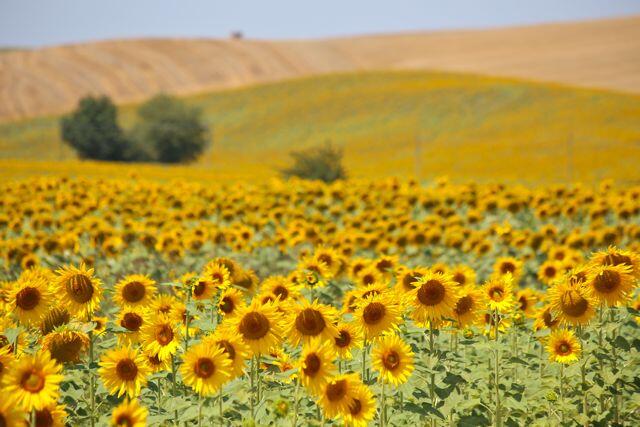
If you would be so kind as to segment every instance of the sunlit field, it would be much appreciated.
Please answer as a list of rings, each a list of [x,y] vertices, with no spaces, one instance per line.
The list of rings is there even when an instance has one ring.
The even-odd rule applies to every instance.
[[[189,104],[201,108],[210,130],[211,146],[195,166],[203,173],[222,179],[229,177],[258,180],[279,175],[277,171],[288,163],[290,151],[321,144],[328,140],[345,150],[345,165],[351,177],[374,179],[391,176],[428,178],[445,174],[457,180],[489,181],[494,180],[532,184],[579,181],[593,184],[608,178],[627,183],[638,183],[637,165],[640,159],[640,96],[636,95],[511,79],[438,72],[368,72],[318,76],[182,98]],[[72,149],[61,142],[57,115],[0,124],[0,156],[13,170],[15,159],[31,161],[54,161],[75,159]],[[122,126],[129,129],[136,121],[136,105],[119,107]],[[38,164],[25,168],[30,173],[69,166],[50,164]]]
[[[305,181],[228,182],[198,179],[197,168],[180,178],[183,169],[110,168],[96,164],[93,177],[77,177],[74,173],[27,177],[14,168],[0,185],[0,252],[3,262],[0,274],[0,425],[224,425],[475,426],[640,425],[639,354],[640,188],[604,181],[591,185],[553,185],[526,187],[509,184],[457,184],[444,179],[422,183],[397,179],[357,180],[327,184]]]

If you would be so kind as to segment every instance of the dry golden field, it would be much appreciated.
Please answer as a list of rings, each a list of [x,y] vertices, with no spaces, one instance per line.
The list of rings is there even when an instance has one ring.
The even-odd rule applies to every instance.
[[[327,73],[375,70],[441,70],[513,77],[640,93],[640,17],[630,17],[598,21],[554,24],[484,30],[467,30],[350,37],[321,40],[289,40],[285,41],[150,39],[107,41],[0,53],[0,121],[70,110],[80,97],[89,93],[108,94],[119,103],[140,101],[160,91],[179,94],[191,94],[204,91]]]

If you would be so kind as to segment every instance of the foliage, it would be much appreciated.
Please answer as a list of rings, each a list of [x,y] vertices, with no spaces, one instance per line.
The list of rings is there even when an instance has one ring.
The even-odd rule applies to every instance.
[[[342,163],[343,151],[328,142],[325,145],[317,147],[312,147],[305,150],[291,152],[294,163],[291,167],[280,171],[284,177],[295,177],[312,180],[318,180],[329,183],[346,178],[346,174],[345,169]]]
[[[76,151],[80,158],[89,159],[118,161],[125,160],[125,151],[128,143],[122,131],[117,122],[117,111],[115,106],[107,96],[97,97],[89,96],[80,100],[77,109],[72,113],[62,118],[60,122],[61,138]]]
[[[138,110],[139,121],[132,131],[132,138],[135,142],[132,153],[142,160],[151,160],[163,163],[181,163],[195,161],[202,153],[209,143],[207,126],[203,123],[200,110],[188,106],[183,102],[173,97],[165,95],[158,95],[140,106]]]

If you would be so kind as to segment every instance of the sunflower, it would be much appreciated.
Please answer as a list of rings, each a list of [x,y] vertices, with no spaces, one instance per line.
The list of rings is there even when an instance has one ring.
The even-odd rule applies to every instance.
[[[143,350],[143,352],[146,358],[146,363],[149,368],[151,373],[154,373],[171,370],[171,364],[170,360],[160,360],[157,355],[154,356]]]
[[[330,305],[321,304],[316,300],[310,303],[305,298],[302,301],[292,306],[286,324],[289,325],[287,336],[292,345],[296,346],[302,341],[307,343],[312,339],[319,337],[325,340],[333,340],[337,335],[337,330],[335,326],[338,316],[336,309]]]
[[[428,320],[435,320],[445,318],[453,318],[453,311],[458,299],[458,287],[449,274],[445,274],[429,272],[416,283],[416,287],[410,294],[410,300],[413,307],[412,318],[418,322],[424,322]]]
[[[372,351],[372,365],[374,370],[378,371],[380,380],[397,386],[407,382],[414,369],[413,358],[414,354],[409,346],[396,335],[387,335],[378,341]]]
[[[219,289],[223,289],[229,287],[231,284],[230,280],[231,276],[227,268],[223,265],[219,263],[210,263],[205,268],[203,272],[198,279],[196,279],[192,287],[192,295],[194,299],[199,301],[211,299]]]
[[[333,340],[333,348],[336,353],[341,359],[345,359],[347,360],[352,358],[352,350],[356,348],[362,348],[363,344],[363,339],[362,332],[355,323],[352,322],[348,323],[339,323],[336,328],[338,333]]]
[[[241,376],[244,371],[246,359],[249,357],[250,349],[237,334],[232,333],[228,328],[221,327],[216,329],[213,335],[204,338],[203,342],[209,345],[215,345],[221,348],[231,362],[230,371],[231,379]]]
[[[395,271],[398,267],[398,256],[392,255],[385,255],[373,261],[373,264],[377,270],[387,278],[391,278]]]
[[[530,288],[525,288],[520,290],[516,294],[516,305],[526,316],[531,317],[535,314],[535,305],[538,300],[538,296],[535,291]]]
[[[261,292],[275,295],[280,301],[295,301],[301,298],[301,291],[303,287],[294,280],[291,280],[293,276],[289,277],[277,276],[272,276],[265,279],[261,285]]]
[[[9,346],[0,347],[0,387],[2,384],[2,379],[5,374],[9,371],[9,367],[15,360],[14,355]]]
[[[222,292],[219,298],[218,305],[218,311],[222,316],[227,317],[233,317],[246,306],[243,293],[239,290],[235,288],[228,288]]]
[[[330,272],[330,276],[323,276],[328,278],[337,276],[343,267],[343,263],[342,259],[336,250],[326,247],[320,247],[315,249],[314,255],[313,259],[319,263],[323,263]]]
[[[466,285],[459,289],[458,298],[453,309],[453,317],[457,322],[457,328],[463,328],[476,324],[478,324],[481,320],[481,316],[486,308],[486,298],[483,292],[474,285]]]
[[[597,304],[597,300],[591,296],[587,287],[583,285],[573,285],[566,281],[562,281],[557,283],[548,290],[548,300],[553,312],[561,323],[573,325],[587,324],[595,314],[595,309]]]
[[[165,294],[158,294],[152,301],[149,307],[150,314],[161,315],[161,314],[168,315],[172,312],[174,305],[178,302],[177,298],[171,295]]]
[[[110,425],[114,427],[145,427],[147,423],[148,410],[145,406],[140,406],[138,400],[134,400],[124,401],[117,407],[113,411]]]
[[[354,389],[352,396],[352,400],[348,407],[348,411],[342,414],[345,425],[353,427],[367,427],[371,422],[375,416],[376,412],[376,402],[372,391],[366,385],[360,385]]]
[[[122,347],[108,351],[101,357],[100,366],[98,372],[102,379],[106,388],[111,394],[115,394],[119,397],[126,393],[129,398],[134,398],[140,395],[141,388],[146,384],[148,376],[151,370],[147,365],[145,355],[137,349],[129,347]]]
[[[564,273],[566,269],[562,261],[551,260],[547,260],[539,267],[537,276],[540,281],[546,285],[550,285]]]
[[[322,389],[319,397],[318,404],[322,409],[327,418],[333,418],[339,415],[350,413],[349,407],[353,402],[353,398],[359,387],[364,386],[356,374],[342,374],[329,379]]]
[[[251,304],[245,307],[239,311],[238,315],[231,320],[234,333],[237,333],[249,347],[253,355],[256,354],[268,353],[269,349],[282,341],[283,333],[283,328],[279,320],[279,315],[276,307],[270,303],[261,305],[258,300],[253,300]]]
[[[144,275],[136,274],[132,275],[128,275],[116,284],[114,290],[114,302],[121,307],[130,307],[147,306],[152,300],[156,292],[156,282]]]
[[[65,266],[56,271],[57,276],[53,284],[60,305],[65,308],[73,315],[83,318],[94,311],[98,307],[102,293],[101,286],[101,281],[93,276],[94,270],[90,268],[86,268],[82,263],[79,268],[72,266]]]
[[[54,403],[49,405],[46,407],[35,411],[35,426],[38,427],[42,426],[51,427],[64,427],[66,424],[66,420],[67,414],[64,405],[58,405]]]
[[[513,279],[510,273],[508,273],[498,278],[493,278],[483,285],[483,292],[491,310],[497,310],[501,312],[505,312],[511,309],[514,305],[515,301],[513,293]]]
[[[587,278],[586,285],[590,290],[593,296],[602,304],[613,306],[620,303],[626,303],[636,286],[634,277],[631,273],[633,269],[623,264],[612,266],[603,266],[593,267],[589,273]]]
[[[42,335],[46,335],[61,326],[69,323],[71,319],[69,312],[65,309],[56,307],[52,307],[41,319],[40,324],[40,330]]]
[[[483,322],[485,327],[484,334],[489,336],[492,340],[496,338],[496,322],[497,320],[498,333],[505,333],[512,325],[513,312],[505,312],[493,313],[485,312]]]
[[[319,339],[315,339],[304,347],[298,363],[301,384],[307,388],[311,393],[315,395],[319,394],[330,377],[334,374],[336,369],[334,364],[335,354],[328,342],[323,342]]]
[[[549,360],[564,364],[569,364],[577,360],[580,356],[581,346],[573,331],[565,329],[558,329],[552,332],[547,339],[547,350],[549,354]]]
[[[148,317],[142,328],[141,332],[145,350],[150,354],[156,356],[161,360],[166,360],[175,355],[180,347],[180,330],[174,324],[169,316],[161,314],[154,318]]]
[[[493,268],[493,272],[492,276],[498,278],[503,276],[509,273],[512,275],[514,281],[517,283],[522,275],[523,263],[519,260],[513,257],[500,257],[495,261]]]
[[[15,361],[8,372],[3,375],[2,382],[5,395],[13,397],[20,408],[27,411],[34,409],[40,410],[57,401],[59,394],[59,384],[64,379],[61,373],[62,367],[53,360],[47,351],[40,351],[33,355],[24,355]]]
[[[180,369],[184,384],[192,388],[194,391],[202,396],[212,396],[227,381],[231,378],[231,368],[232,362],[225,354],[223,348],[216,346],[212,346],[201,343],[190,348],[183,356],[183,362]]]
[[[386,280],[384,275],[373,265],[369,265],[360,271],[358,275],[355,279],[356,286],[361,287],[366,287],[378,285],[386,286]]]
[[[459,264],[453,268],[450,272],[453,281],[459,286],[474,285],[476,282],[476,273],[473,269],[468,266],[463,264]]]
[[[401,269],[396,275],[396,282],[395,289],[400,293],[406,293],[410,292],[415,289],[417,281],[428,273],[428,269],[424,268],[417,267],[412,269]]]
[[[559,322],[557,318],[553,313],[552,309],[550,305],[547,305],[542,308],[538,310],[535,315],[534,330],[537,331],[545,329],[549,329],[553,330],[558,326]]]
[[[15,403],[12,399],[8,398],[0,401],[0,426],[13,427],[21,427],[25,425],[25,421],[27,417],[27,413],[15,407]]]
[[[34,325],[38,323],[43,316],[47,313],[54,298],[49,290],[47,282],[41,277],[33,276],[29,279],[18,280],[15,285],[9,296],[9,304],[17,316],[19,321],[26,325]]]
[[[89,338],[85,332],[70,329],[57,330],[46,335],[43,340],[42,348],[49,351],[53,359],[62,364],[67,363],[78,363],[82,355],[87,349],[89,345]]]
[[[147,317],[145,309],[139,308],[124,308],[119,313],[116,320],[116,324],[125,329],[126,331],[118,334],[118,341],[120,345],[131,345],[138,344],[141,340],[141,329],[146,322],[145,318]]]
[[[609,246],[606,251],[596,252],[591,257],[591,264],[599,266],[614,266],[623,265],[631,268],[631,273],[635,278],[640,278],[640,256],[632,251],[622,250],[612,246]]]
[[[352,289],[345,292],[343,296],[341,313],[355,313],[357,306],[359,302],[359,296],[361,292],[359,289]]]
[[[395,329],[402,320],[402,309],[399,303],[396,302],[391,294],[380,294],[378,295],[373,295],[363,300],[359,303],[354,316],[364,334],[367,339],[374,339],[384,332]]]

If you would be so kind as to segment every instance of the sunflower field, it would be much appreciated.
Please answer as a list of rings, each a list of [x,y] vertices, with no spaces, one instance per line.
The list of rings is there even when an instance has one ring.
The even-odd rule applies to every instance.
[[[640,276],[640,187],[618,187],[606,180],[595,186],[555,185],[533,188],[502,184],[455,184],[443,178],[429,183],[395,180],[354,180],[329,184],[302,181],[218,184],[179,179],[161,182],[140,178],[73,178],[58,176],[8,180],[0,184],[0,426],[305,426],[336,425],[359,426],[561,426],[640,426],[640,300],[637,289]]]

